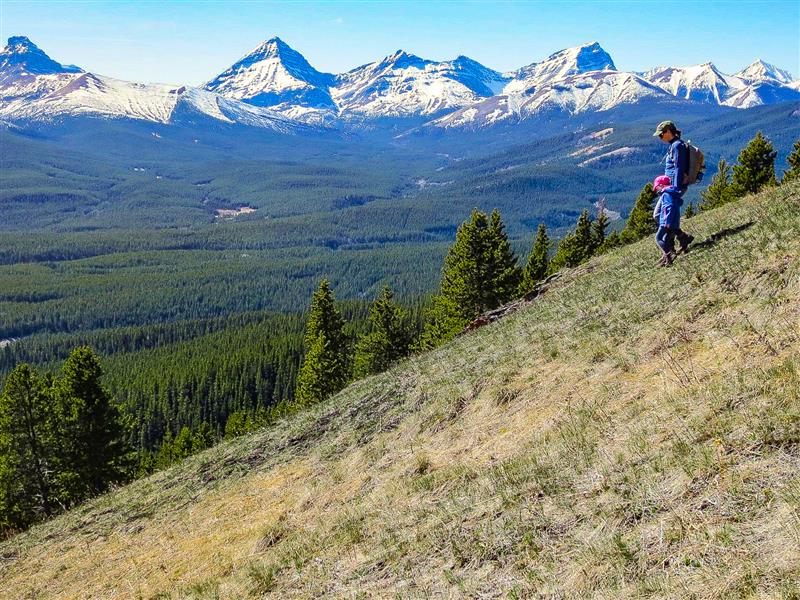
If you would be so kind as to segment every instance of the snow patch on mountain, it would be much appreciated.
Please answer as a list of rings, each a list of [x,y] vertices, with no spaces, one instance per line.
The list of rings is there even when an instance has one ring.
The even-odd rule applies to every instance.
[[[785,84],[791,83],[794,80],[790,73],[760,59],[758,59],[744,69],[735,74],[735,76],[749,83],[763,81],[769,79]]]
[[[617,159],[629,156],[639,151],[639,148],[633,147],[621,147],[587,159],[579,163],[578,166],[583,167],[589,166],[601,162],[607,161],[610,159]]]

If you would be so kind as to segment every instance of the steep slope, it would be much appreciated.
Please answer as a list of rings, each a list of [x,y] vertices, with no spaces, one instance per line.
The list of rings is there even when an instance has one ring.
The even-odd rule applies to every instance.
[[[411,358],[385,374],[355,383],[334,398],[270,428],[188,459],[185,463],[113,492],[0,545],[4,597],[163,597],[180,598],[303,597],[647,597],[668,598],[793,597],[800,592],[800,265],[800,186],[784,186],[689,220],[684,227],[698,238],[695,249],[669,269],[654,269],[655,249],[651,239],[594,260],[553,282],[544,294],[501,321],[461,337],[437,351]]]

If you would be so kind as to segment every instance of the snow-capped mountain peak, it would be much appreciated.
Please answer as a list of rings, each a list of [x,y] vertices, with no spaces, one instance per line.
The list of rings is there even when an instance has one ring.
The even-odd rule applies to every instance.
[[[518,93],[552,81],[558,80],[572,75],[576,75],[593,71],[616,71],[616,67],[610,55],[602,48],[598,42],[590,42],[577,46],[564,49],[552,54],[543,61],[531,64],[511,73],[513,79],[503,91],[504,94]]]
[[[246,56],[265,58],[278,57],[283,52],[291,53],[295,51],[281,39],[276,35],[260,44]]]
[[[791,74],[787,71],[777,67],[760,59],[758,59],[744,69],[734,75],[748,82],[768,80],[773,80],[783,84],[787,84],[793,81]]]
[[[643,74],[644,78],[675,96],[683,99],[742,108],[798,99],[800,95],[788,84],[792,77],[786,72],[759,60],[733,76],[722,73],[712,62],[686,67],[660,67]]]
[[[341,112],[373,117],[427,115],[464,106],[496,93],[507,80],[499,72],[492,70],[465,56],[461,56],[451,61],[438,62],[425,59],[403,50],[399,50],[378,61],[364,65],[340,75],[331,91],[334,99]]]
[[[331,99],[328,89],[333,82],[333,75],[318,71],[311,66],[302,54],[292,48],[277,36],[263,42],[225,71],[205,85],[204,89],[260,106],[274,106],[290,104],[294,106],[311,107],[330,110],[335,108]]]
[[[686,67],[658,67],[647,72],[642,76],[648,81],[660,87],[673,95],[684,99],[722,104],[727,96],[743,87],[743,82],[736,78],[724,75],[711,61],[700,64]]]
[[[61,73],[75,73],[83,71],[78,67],[71,65],[63,65],[52,59],[28,38],[24,36],[13,36],[8,39],[8,43],[0,53],[0,77],[3,81],[12,76],[39,75]]]

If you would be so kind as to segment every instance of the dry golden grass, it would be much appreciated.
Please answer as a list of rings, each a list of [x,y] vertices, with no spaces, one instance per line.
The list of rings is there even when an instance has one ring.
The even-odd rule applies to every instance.
[[[652,269],[655,253],[651,240],[599,258],[565,277],[524,310],[431,353],[412,358],[383,375],[357,382],[331,400],[272,428],[210,450],[164,472],[123,488],[0,545],[1,596],[9,598],[334,598],[716,598],[800,598],[800,203],[797,186],[778,189],[690,220],[686,227],[700,239],[728,228],[735,231],[680,259],[672,269]]]

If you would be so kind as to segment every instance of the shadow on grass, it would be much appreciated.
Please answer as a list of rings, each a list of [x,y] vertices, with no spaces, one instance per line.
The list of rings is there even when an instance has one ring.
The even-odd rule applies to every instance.
[[[692,251],[711,248],[719,241],[725,238],[742,232],[754,225],[754,221],[750,221],[734,227],[723,229],[713,234],[703,241],[692,245],[691,248]]]

